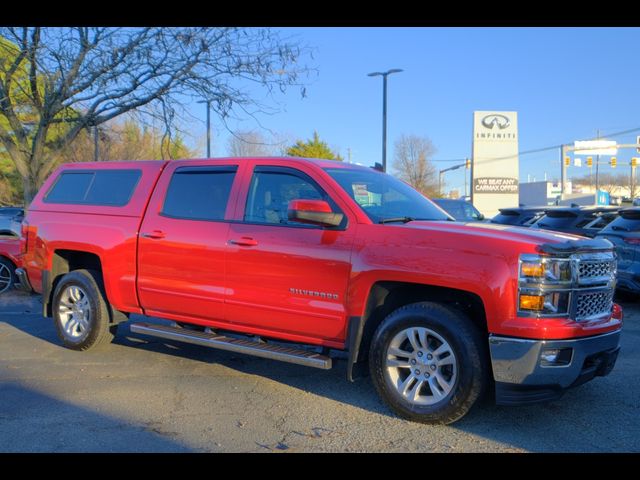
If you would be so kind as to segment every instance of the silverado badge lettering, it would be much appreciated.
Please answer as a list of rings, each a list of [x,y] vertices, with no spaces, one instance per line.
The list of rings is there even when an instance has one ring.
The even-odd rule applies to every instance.
[[[339,298],[338,294],[323,292],[314,291],[310,290],[294,288],[293,287],[288,290],[293,294],[298,295],[312,296],[316,297],[337,300]]]

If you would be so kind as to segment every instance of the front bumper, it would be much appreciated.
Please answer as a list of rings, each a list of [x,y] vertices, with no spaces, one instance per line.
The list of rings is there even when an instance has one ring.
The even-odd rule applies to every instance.
[[[517,405],[537,403],[559,398],[567,388],[579,385],[599,376],[605,376],[612,370],[618,355],[621,329],[616,331],[591,337],[568,340],[533,340],[496,336],[492,335],[489,339],[490,352],[494,378],[496,383],[496,404],[501,405]],[[541,355],[545,351],[554,349],[570,349],[570,359],[566,365],[545,365]]]

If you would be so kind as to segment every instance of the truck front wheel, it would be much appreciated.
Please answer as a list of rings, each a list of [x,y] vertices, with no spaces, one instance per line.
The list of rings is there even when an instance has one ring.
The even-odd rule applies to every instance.
[[[54,321],[58,336],[66,347],[76,350],[85,350],[103,344],[110,343],[114,336],[115,326],[110,323],[110,316],[99,272],[87,270],[75,270],[63,276],[58,283],[54,292],[52,305]]]
[[[466,414],[482,394],[487,382],[488,367],[483,355],[483,342],[481,334],[468,318],[458,311],[436,303],[428,302],[419,302],[399,308],[385,318],[374,335],[370,350],[370,367],[372,379],[378,392],[388,405],[400,416],[418,422],[436,424],[449,424],[458,420]]]

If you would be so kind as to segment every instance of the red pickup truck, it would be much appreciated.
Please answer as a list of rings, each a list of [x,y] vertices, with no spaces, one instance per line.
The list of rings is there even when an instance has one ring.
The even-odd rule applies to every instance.
[[[611,372],[618,353],[623,311],[613,301],[617,265],[610,242],[500,225],[457,223],[428,199],[394,177],[373,169],[340,162],[290,158],[229,159],[64,164],[47,180],[31,204],[23,226],[24,268],[16,270],[22,285],[43,295],[43,315],[53,318],[60,340],[69,348],[83,350],[111,341],[117,325],[132,313],[168,319],[173,323],[132,322],[132,332],[328,369],[338,349],[347,353],[346,373],[349,381],[368,371],[378,392],[393,410],[405,418],[427,423],[451,423],[465,415],[483,393],[493,391],[498,404],[525,404],[558,398],[565,389]]]

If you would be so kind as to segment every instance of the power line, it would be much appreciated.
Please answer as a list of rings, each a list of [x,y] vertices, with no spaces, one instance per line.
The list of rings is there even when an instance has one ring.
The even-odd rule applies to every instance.
[[[518,156],[555,150],[560,149],[564,145],[574,142],[568,142],[560,144],[544,147],[519,152],[516,154],[503,157],[496,157],[487,159],[484,161],[504,160],[518,157]],[[604,137],[615,137],[637,132],[640,132],[640,127],[604,135]],[[466,161],[466,158],[459,158],[455,159],[433,159],[432,162],[462,162]],[[599,137],[594,137],[587,140],[601,140],[603,136]]]

